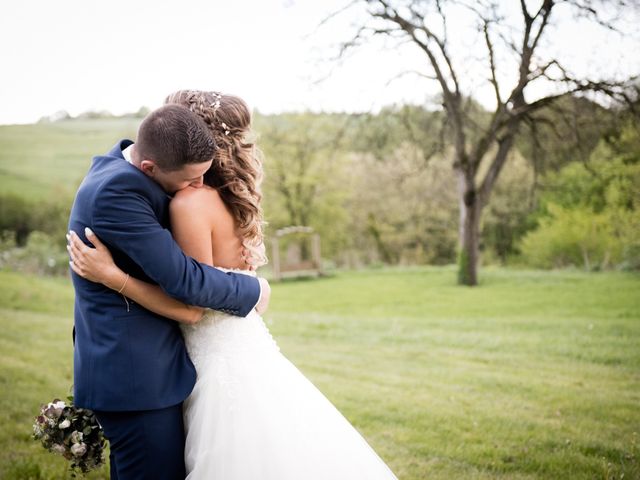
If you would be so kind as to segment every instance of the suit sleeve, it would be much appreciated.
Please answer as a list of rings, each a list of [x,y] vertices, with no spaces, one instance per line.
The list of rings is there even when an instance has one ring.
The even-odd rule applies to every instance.
[[[96,194],[91,227],[98,237],[111,248],[116,248],[133,260],[141,269],[169,295],[187,304],[210,308],[245,317],[257,304],[260,294],[260,285],[255,277],[240,274],[226,273],[201,263],[185,255],[176,243],[168,230],[162,227],[157,218],[152,207],[152,195],[138,177],[113,178]]]

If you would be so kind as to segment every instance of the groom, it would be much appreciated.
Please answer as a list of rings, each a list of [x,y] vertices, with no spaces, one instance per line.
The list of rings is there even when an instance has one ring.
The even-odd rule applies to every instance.
[[[200,117],[180,105],[167,105],[150,113],[141,124],[135,145],[129,140],[122,140],[106,154],[95,158],[77,193],[70,216],[69,229],[87,242],[84,232],[88,226],[108,246],[120,268],[139,279],[160,285],[168,294],[185,303],[245,316],[255,307],[264,310],[268,304],[269,288],[265,280],[243,275],[224,273],[187,257],[175,243],[168,229],[169,194],[188,186],[201,187],[204,174],[211,166],[215,145],[206,124]],[[74,404],[94,410],[111,447],[111,478],[122,480],[162,479],[176,480],[185,478],[182,402],[190,394],[195,382],[195,370],[187,354],[178,324],[150,312],[102,285],[85,280],[72,272],[75,291]]]

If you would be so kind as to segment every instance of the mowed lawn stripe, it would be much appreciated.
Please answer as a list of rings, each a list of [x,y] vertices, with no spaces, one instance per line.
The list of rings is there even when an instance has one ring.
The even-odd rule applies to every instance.
[[[639,478],[640,384],[640,278],[624,273],[543,272],[489,268],[483,270],[482,285],[474,289],[457,287],[451,266],[341,272],[321,280],[289,281],[274,285],[272,305],[265,319],[284,354],[305,373],[358,429],[401,479],[534,479]],[[0,401],[4,429],[0,435],[0,478],[35,478],[62,478],[65,462],[41,451],[29,438],[31,421],[40,402],[67,395],[71,380],[71,311],[73,295],[68,279],[48,279],[0,272],[0,360],[0,377],[6,393]],[[107,478],[106,467],[92,478]]]

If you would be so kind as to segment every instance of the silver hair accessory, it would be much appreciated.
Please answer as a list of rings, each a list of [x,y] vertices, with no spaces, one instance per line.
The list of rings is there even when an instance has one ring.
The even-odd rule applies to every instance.
[[[222,98],[221,94],[214,92],[212,92],[213,98],[214,96],[214,100],[210,105],[210,107],[213,107],[214,114],[220,106],[221,104],[221,98]]]
[[[214,119],[218,109],[220,108],[221,104],[222,95],[221,94],[216,92],[212,92],[213,98],[214,96],[214,100],[210,105],[210,107],[214,107],[213,108]],[[222,122],[221,121],[221,126],[224,130],[225,135],[229,135],[230,134],[230,130],[226,123]]]

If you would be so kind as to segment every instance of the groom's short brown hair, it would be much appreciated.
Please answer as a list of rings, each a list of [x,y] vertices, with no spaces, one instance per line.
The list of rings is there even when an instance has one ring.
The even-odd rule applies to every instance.
[[[163,171],[174,171],[179,170],[187,164],[207,162],[213,158],[216,146],[212,135],[207,125],[203,119],[182,105],[170,104],[159,108],[153,111],[144,119],[139,128],[136,143],[136,150],[141,159],[153,160]]]

